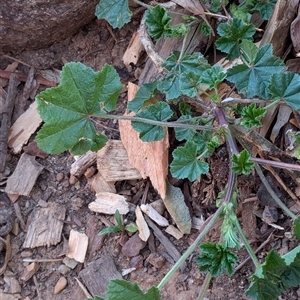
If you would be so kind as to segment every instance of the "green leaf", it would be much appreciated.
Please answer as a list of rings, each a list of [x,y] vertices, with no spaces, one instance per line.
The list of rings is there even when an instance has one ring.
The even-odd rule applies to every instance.
[[[252,41],[246,40],[242,40],[241,44],[240,45],[240,50],[241,54],[244,59],[248,64],[252,64],[255,60],[257,54],[258,48]]]
[[[190,96],[195,94],[196,90],[195,85],[197,84],[199,76],[201,75],[203,71],[210,67],[207,61],[202,54],[196,52],[190,55],[186,55],[179,59],[180,52],[174,52],[168,57],[164,63],[164,67],[169,71],[165,77],[159,82],[157,88],[162,92],[166,94],[166,99],[168,100],[175,99],[182,95],[186,95]],[[189,90],[191,87],[194,88],[192,91]]]
[[[227,72],[227,79],[235,84],[239,92],[244,94],[247,98],[252,98],[256,95],[264,99],[269,99],[269,93],[267,88],[270,82],[272,74],[280,73],[284,69],[284,64],[282,60],[272,55],[272,44],[266,44],[258,49],[256,53],[255,58],[250,66],[243,64],[237,65],[231,68]]]
[[[271,79],[270,85],[269,85],[268,89],[271,97],[275,99],[281,99],[283,100],[294,109],[296,110],[300,109],[300,75],[292,72],[287,72],[285,73],[274,73]]]
[[[201,32],[206,36],[210,36],[210,35],[212,32],[211,26],[210,28],[207,23],[203,22],[201,25]]]
[[[242,119],[242,120],[241,124],[247,128],[256,127],[260,127],[263,125],[262,124],[260,119],[266,114],[266,110],[265,108],[257,107],[256,104],[252,103],[251,104],[243,108],[241,113]]]
[[[133,223],[131,223],[127,225],[126,224],[125,229],[126,231],[134,233],[137,231],[138,231],[138,227]]]
[[[238,260],[238,256],[227,248],[222,245],[217,244],[209,242],[204,243],[200,246],[201,254],[194,259],[198,265],[201,272],[210,272],[213,277],[220,275],[224,270],[228,275],[232,275],[234,272],[234,267]]]
[[[300,238],[300,217],[298,217],[294,220],[293,221],[293,232],[294,236],[297,236],[295,237]]]
[[[173,112],[168,104],[161,101],[153,105],[148,106],[143,110],[136,115],[136,116],[141,118],[159,121],[166,121],[173,116]],[[161,126],[144,123],[136,121],[131,122],[133,128],[141,134],[139,136],[142,141],[148,142],[161,140],[165,134],[165,128]]]
[[[97,296],[96,296],[92,298],[88,298],[88,300],[106,300],[104,298]]]
[[[136,283],[132,283],[128,281],[117,279],[109,282],[107,294],[106,300],[159,300],[161,299],[159,290],[155,287],[151,287],[146,293],[143,292]]]
[[[178,147],[172,153],[173,157],[173,161],[170,165],[170,169],[173,176],[180,179],[188,178],[191,182],[196,180],[201,174],[206,174],[210,168],[206,162],[200,161],[197,157],[198,148],[197,150],[197,144],[192,141],[188,141],[184,146]]]
[[[117,225],[115,226],[110,226],[103,229],[98,233],[99,236],[108,234],[117,232],[122,231],[123,227],[124,226]]]
[[[148,101],[150,102],[154,96],[156,92],[157,81],[153,81],[155,82],[143,84],[139,89],[136,94],[133,100],[128,102],[128,106],[127,107],[129,111],[138,112]]]
[[[297,158],[298,159],[300,159],[300,132],[298,131],[294,131],[291,129],[290,129],[285,132],[287,139],[285,140],[289,141],[289,144],[287,148],[286,147],[286,152],[290,155]]]
[[[39,131],[36,138],[38,146],[47,153],[56,154],[61,153],[67,150],[71,150],[75,154],[82,154],[89,150],[96,151],[103,147],[108,140],[104,135],[97,133],[94,125],[90,118],[91,115],[100,115],[104,113],[101,109],[111,110],[115,109],[117,100],[122,87],[119,77],[117,73],[112,66],[108,65],[104,66],[101,71],[97,72],[86,66],[80,63],[71,62],[66,64],[63,68],[61,74],[61,82],[57,87],[49,88],[37,95],[36,99],[38,106],[38,111],[44,122],[43,128]]]
[[[247,24],[242,20],[238,18],[233,18],[230,23],[222,23],[218,26],[217,31],[220,37],[216,42],[216,46],[219,50],[228,54],[227,59],[232,60],[239,57],[239,45],[243,39],[248,39],[252,40],[252,38],[255,32],[255,27],[251,24]]]
[[[263,19],[268,21],[275,7],[277,0],[266,0],[264,1],[258,1],[252,10],[253,11],[258,11]]]
[[[250,157],[251,157],[250,153],[245,149],[238,154],[239,155],[233,154],[232,157],[232,169],[236,174],[241,175],[241,174],[248,175],[251,173],[253,166],[254,168],[254,163],[250,161]]]
[[[160,39],[166,32],[170,30],[170,25],[172,20],[165,9],[162,6],[158,5],[153,8],[147,10],[145,14],[146,18],[146,23],[148,27],[148,31],[151,37],[155,39],[156,40]]]
[[[300,278],[300,246],[298,246],[283,256],[283,258],[288,267],[282,275],[283,280],[285,285],[288,287],[295,287],[299,286]]]
[[[97,6],[96,7],[95,14],[98,19],[104,19],[110,23],[113,28],[119,28],[123,27],[124,24],[129,23],[131,19],[132,13],[129,9],[128,4],[128,0],[101,0]]]
[[[187,128],[176,127],[175,129],[174,127],[175,135],[176,139],[179,141],[187,140],[191,140],[197,133],[197,129]],[[199,120],[196,119],[191,117],[190,115],[183,115],[177,119],[178,122],[187,121],[188,119],[188,122],[183,122],[186,124],[190,124],[195,125],[199,124]]]
[[[118,225],[119,226],[123,226],[123,220],[121,215],[118,209],[115,211],[115,219]]]
[[[226,79],[226,74],[223,72],[223,68],[220,66],[214,66],[208,69],[203,72],[200,78],[200,82],[203,84],[209,85],[208,86],[208,88],[211,89],[217,88],[218,85]]]

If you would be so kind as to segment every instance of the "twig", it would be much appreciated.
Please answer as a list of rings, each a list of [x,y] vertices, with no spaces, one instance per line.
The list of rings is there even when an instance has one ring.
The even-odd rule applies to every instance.
[[[15,202],[14,205],[15,212],[18,220],[19,220],[20,224],[22,230],[25,231],[26,229],[26,225],[22,215],[20,207],[18,202]]]
[[[33,279],[36,289],[38,295],[38,299],[41,300],[42,300],[42,296],[39,288],[37,279],[35,275],[33,275]]]
[[[75,277],[75,279],[82,290],[87,298],[92,298],[92,297],[88,291],[85,287],[79,280],[79,279]]]
[[[50,263],[55,262],[59,262],[63,260],[62,258],[54,259],[37,259],[25,258],[24,257],[23,262],[31,262],[29,263],[35,262]]]

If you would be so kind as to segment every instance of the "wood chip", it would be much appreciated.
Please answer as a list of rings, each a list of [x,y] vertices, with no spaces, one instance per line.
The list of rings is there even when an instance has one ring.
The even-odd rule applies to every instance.
[[[139,206],[136,206],[135,212],[136,216],[136,224],[138,228],[139,232],[139,236],[141,239],[142,240],[146,242],[148,239],[150,235],[150,231]]]
[[[79,178],[89,167],[96,163],[96,160],[97,156],[96,152],[88,151],[87,153],[83,155],[76,159],[74,163],[71,165],[70,174],[74,176]]]
[[[50,203],[48,208],[39,208],[34,210],[31,214],[31,220],[25,240],[23,246],[25,248],[33,248],[41,246],[47,246],[54,245],[58,244],[61,240],[61,235],[63,226],[63,222],[61,221],[65,219],[66,208],[56,203]]]
[[[174,237],[178,240],[182,238],[183,236],[182,232],[172,225],[169,225],[165,230],[166,232]]]
[[[91,263],[84,269],[80,271],[79,275],[82,279],[87,289],[92,295],[92,296],[96,296],[105,297],[108,285],[111,280],[116,279],[122,279],[121,274],[117,270],[114,262],[111,256],[102,253],[99,259]]]
[[[7,183],[5,190],[6,193],[11,194],[29,196],[32,189],[38,177],[42,171],[44,167],[34,160],[36,158],[25,153],[23,153],[20,158],[18,162],[17,166],[12,175],[8,178]]]
[[[169,224],[168,220],[159,214],[151,205],[147,204],[143,204],[142,206],[141,204],[141,210],[146,214],[147,214],[149,218],[150,218],[156,223],[161,226],[168,226]]]
[[[96,193],[96,199],[88,205],[89,209],[95,212],[114,215],[117,209],[118,209],[121,215],[122,214],[127,214],[129,211],[129,207],[125,197],[120,195],[115,194],[106,192]]]
[[[82,263],[84,262],[87,249],[88,245],[88,236],[83,233],[81,233],[72,229],[70,232],[69,240],[68,247],[69,245],[69,250],[66,256],[77,261]]]
[[[100,173],[97,173],[96,175],[91,178],[90,183],[92,188],[96,193],[107,192],[112,193],[116,193],[116,189],[114,183],[112,182],[107,182],[104,178]]]
[[[127,68],[129,67],[131,63],[135,65],[136,65],[144,49],[143,45],[140,39],[140,37],[138,32],[134,32],[127,48],[123,56],[123,61],[125,65]]]
[[[168,171],[168,153],[169,143],[167,130],[164,138],[162,140],[153,142],[144,142],[139,139],[139,133],[133,129],[129,121],[120,120],[119,124],[121,139],[127,151],[130,164],[131,165],[138,170],[143,178],[149,177],[153,186],[164,199],[166,192],[166,179]],[[131,101],[134,97],[139,87],[129,82],[128,85],[128,101]]]
[[[107,182],[112,182],[128,180],[137,179],[141,179],[142,177],[138,170],[132,166],[128,157],[126,150],[123,145],[121,141],[117,140],[110,140],[102,149],[97,152],[97,166],[99,172]],[[134,142],[131,138],[131,143],[134,144]]]
[[[67,279],[64,277],[60,277],[54,288],[54,294],[57,294],[61,292],[67,285]]]
[[[20,278],[21,280],[25,282],[29,280],[34,275],[35,275],[39,268],[39,264],[35,262],[32,263],[27,266],[26,267],[23,273]]]
[[[15,121],[10,130],[8,140],[8,145],[14,153],[20,153],[24,144],[26,144],[33,133],[35,132],[42,122],[41,118],[37,111],[37,103],[33,102],[27,110]]]

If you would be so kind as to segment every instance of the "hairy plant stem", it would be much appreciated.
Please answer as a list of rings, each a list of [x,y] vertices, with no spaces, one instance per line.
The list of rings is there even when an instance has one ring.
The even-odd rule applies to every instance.
[[[238,220],[237,218],[235,224],[235,225],[239,233],[239,234],[243,241],[245,247],[256,268],[259,266],[259,262],[252,248],[248,241],[248,240],[244,234],[243,230],[242,229]]]
[[[212,275],[208,272],[206,275],[205,279],[201,287],[200,293],[198,297],[198,300],[203,300],[205,296],[205,294],[209,286],[209,284],[212,278]]]
[[[151,9],[149,8],[153,8],[153,6],[147,4],[141,1],[137,0],[133,0],[133,1],[143,7]]]
[[[251,157],[250,160],[257,163],[262,164],[266,164],[277,168],[293,170],[300,171],[300,165],[291,164],[278,161],[274,161],[258,158]]]
[[[210,126],[204,125],[200,125],[186,124],[182,122],[167,122],[148,119],[140,118],[141,117],[118,115],[102,114],[100,115],[93,115],[92,117],[107,119],[123,120],[134,121],[140,122],[153,125],[165,127],[171,127],[175,128],[177,127],[190,129],[203,130],[214,131],[220,129],[217,127]]]

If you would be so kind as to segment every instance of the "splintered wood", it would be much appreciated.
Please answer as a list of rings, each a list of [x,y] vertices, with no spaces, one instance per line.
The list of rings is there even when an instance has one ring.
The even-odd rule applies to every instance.
[[[23,247],[26,248],[33,248],[41,246],[47,246],[54,245],[58,244],[61,240],[61,235],[63,227],[63,220],[65,219],[66,209],[65,207],[55,203],[50,203],[47,208],[41,208],[34,210],[31,215],[31,219],[30,223]]]
[[[139,171],[143,178],[149,177],[153,186],[158,192],[163,199],[166,194],[166,179],[168,171],[168,156],[169,140],[167,130],[164,138],[162,140],[153,142],[144,142],[139,139],[139,133],[133,129],[129,121],[120,120],[119,123],[120,133],[122,142],[127,151],[130,164]],[[134,97],[138,89],[138,85],[128,82],[128,101],[131,101]]]
[[[7,183],[7,187],[6,185],[5,191],[9,196],[14,195],[20,195],[29,196],[32,189],[38,177],[42,171],[44,167],[35,161],[35,157],[27,154],[23,153],[20,158],[18,162],[17,166],[12,175],[8,178]],[[10,197],[13,202],[15,201],[17,197]]]
[[[88,245],[88,239],[87,235],[84,234],[74,230],[71,230],[70,233],[69,242],[68,247],[69,245],[69,250],[66,256],[77,261],[82,263],[84,262],[87,249]]]

